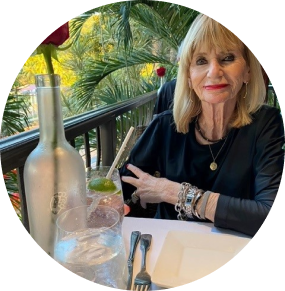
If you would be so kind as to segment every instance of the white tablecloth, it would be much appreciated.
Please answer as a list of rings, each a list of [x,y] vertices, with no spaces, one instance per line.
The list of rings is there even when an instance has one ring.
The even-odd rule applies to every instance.
[[[245,235],[228,230],[218,229],[214,227],[213,223],[189,222],[184,221],[168,220],[153,219],[139,218],[125,217],[123,221],[123,233],[127,254],[129,253],[130,241],[131,232],[136,230],[141,232],[142,234],[147,233],[152,234],[152,240],[150,249],[147,255],[146,267],[148,272],[151,274],[153,273],[155,266],[157,260],[163,245],[165,238],[167,234],[170,230],[183,231],[187,231],[203,233],[222,233],[233,234],[238,236],[247,237]],[[133,277],[139,272],[141,265],[141,252],[138,244],[135,255]],[[156,285],[152,284],[151,290],[158,290],[163,289]]]

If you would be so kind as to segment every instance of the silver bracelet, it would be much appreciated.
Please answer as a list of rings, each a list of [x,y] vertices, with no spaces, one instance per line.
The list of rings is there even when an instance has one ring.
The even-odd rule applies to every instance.
[[[193,206],[195,205],[195,201],[199,200],[200,199],[203,192],[202,190],[197,188],[197,187],[185,182],[184,181],[181,185],[180,191],[178,193],[178,200],[176,204],[175,205],[175,209],[178,213],[177,217],[179,221],[180,220],[186,220],[189,218],[193,218],[193,215],[198,216],[196,217],[200,218],[199,215],[195,214]]]
[[[200,190],[195,186],[190,185],[192,186],[189,188],[187,193],[186,193],[185,210],[187,218],[193,218],[193,200],[194,200],[198,190]]]
[[[192,185],[188,183],[183,182],[181,185],[180,191],[178,193],[178,200],[176,204],[175,205],[175,211],[179,212],[177,216],[178,220],[185,220],[187,219],[186,208],[186,196],[189,190]]]
[[[197,205],[199,200],[203,197],[204,193],[204,191],[200,189],[198,189],[197,194],[193,200],[192,203],[192,211],[195,216],[199,219],[201,219],[201,218],[197,211]]]
[[[141,197],[137,196],[136,191],[138,190],[136,190],[132,193],[131,198],[132,202],[135,204],[141,199],[139,198]]]

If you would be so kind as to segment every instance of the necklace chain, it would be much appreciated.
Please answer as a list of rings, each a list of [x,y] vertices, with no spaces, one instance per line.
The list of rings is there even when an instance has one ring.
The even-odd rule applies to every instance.
[[[222,140],[226,139],[230,131],[224,136],[221,138],[216,140],[212,140],[208,138],[203,134],[201,129],[199,125],[198,119],[198,115],[195,121],[195,127],[198,132],[202,138],[208,142],[216,143]]]
[[[216,170],[218,166],[216,162],[216,160],[218,156],[223,148],[227,140],[227,136],[228,137],[227,135],[223,144],[217,154],[216,157],[214,157],[210,144],[208,145],[213,159],[213,161],[210,165],[210,169],[213,171],[215,171]]]
[[[199,125],[198,119],[198,115],[195,121],[195,127],[198,132],[202,138],[208,142],[215,143],[219,142],[223,140],[225,140],[224,141],[215,158],[214,156],[210,144],[208,144],[209,148],[213,161],[210,165],[210,169],[213,171],[215,171],[218,167],[217,162],[216,164],[216,159],[217,159],[224,146],[225,145],[230,131],[224,136],[221,139],[215,140],[208,139],[208,138],[204,136]]]

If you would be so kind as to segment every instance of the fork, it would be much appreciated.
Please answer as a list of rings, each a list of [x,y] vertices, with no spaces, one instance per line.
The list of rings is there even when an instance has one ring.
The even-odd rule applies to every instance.
[[[141,234],[140,248],[142,252],[142,260],[141,269],[140,271],[135,278],[134,283],[134,290],[141,291],[145,291],[149,290],[151,283],[151,276],[147,273],[146,268],[146,256],[151,244],[152,235],[148,234]]]

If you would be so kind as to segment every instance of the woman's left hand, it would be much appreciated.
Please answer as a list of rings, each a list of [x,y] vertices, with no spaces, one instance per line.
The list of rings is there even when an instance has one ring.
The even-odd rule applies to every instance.
[[[177,194],[180,188],[180,184],[169,180],[165,178],[158,178],[154,177],[149,174],[144,172],[137,167],[131,164],[127,164],[127,169],[133,173],[137,178],[126,176],[121,177],[122,181],[130,184],[137,188],[136,194],[140,199],[141,206],[146,209],[146,203],[155,203],[166,202],[170,203],[175,204],[177,200]]]

